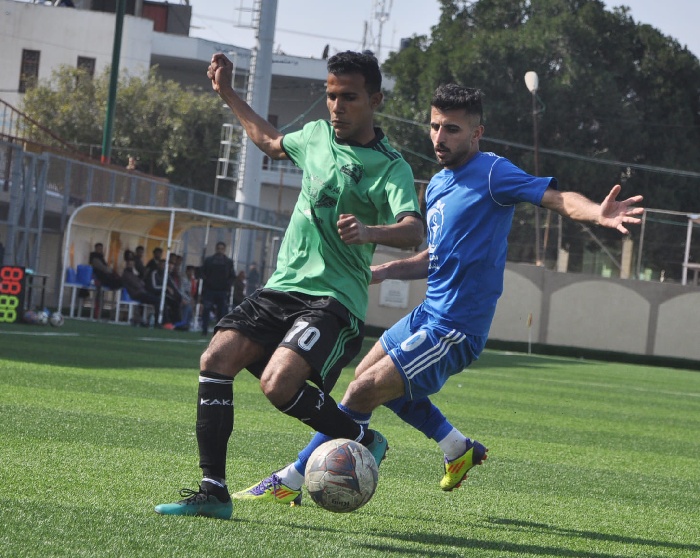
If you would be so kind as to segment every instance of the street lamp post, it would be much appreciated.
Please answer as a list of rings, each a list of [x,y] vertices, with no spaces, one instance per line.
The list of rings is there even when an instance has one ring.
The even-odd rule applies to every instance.
[[[525,83],[532,96],[533,137],[534,141],[534,175],[539,177],[539,151],[536,95],[538,88],[538,76],[536,72],[532,71],[528,71],[525,75]],[[544,265],[540,256],[540,219],[539,206],[535,206],[535,262],[537,266]]]

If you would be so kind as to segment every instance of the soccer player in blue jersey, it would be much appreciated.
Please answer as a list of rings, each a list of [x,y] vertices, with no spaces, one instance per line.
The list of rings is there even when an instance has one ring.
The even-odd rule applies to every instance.
[[[227,443],[233,430],[233,380],[243,368],[258,376],[263,393],[277,409],[334,438],[351,438],[367,446],[379,463],[383,457],[388,443],[379,433],[365,428],[341,410],[329,395],[339,375],[361,348],[371,275],[370,266],[376,243],[405,249],[422,244],[423,226],[411,168],[389,143],[380,129],[374,127],[374,112],[382,102],[381,75],[376,57],[366,53],[344,52],[331,57],[327,63],[326,99],[330,118],[307,123],[302,130],[283,135],[242,100],[232,88],[232,63],[222,54],[215,54],[207,71],[213,87],[232,110],[256,146],[273,159],[288,159],[303,170],[301,190],[279,251],[277,268],[268,281],[218,322],[212,340],[200,359],[196,430],[203,479],[198,490],[182,489],[180,501],[156,506],[155,512],[165,515],[199,515],[226,519],[232,515],[232,504],[226,484]]]
[[[555,177],[532,177],[503,157],[479,151],[479,142],[484,132],[481,90],[450,84],[438,87],[431,102],[430,134],[436,158],[444,168],[431,179],[426,191],[428,248],[409,259],[392,261],[372,268],[372,283],[378,283],[388,279],[406,280],[427,278],[426,299],[408,315],[386,331],[358,366],[339,407],[361,424],[368,425],[373,410],[382,404],[392,409],[404,420],[438,442],[445,455],[441,489],[449,491],[459,486],[470,469],[485,459],[487,450],[483,445],[466,437],[452,426],[430,401],[429,396],[439,391],[449,377],[462,371],[478,358],[483,349],[503,286],[508,237],[516,204],[523,202],[544,207],[570,218],[616,229],[627,235],[626,224],[636,224],[643,209],[632,205],[642,201],[641,195],[622,201],[616,200],[621,188],[615,185],[602,203],[598,204],[575,192],[560,192]],[[329,438],[317,433],[296,462],[274,474],[285,493],[300,493],[305,463],[314,449]]]

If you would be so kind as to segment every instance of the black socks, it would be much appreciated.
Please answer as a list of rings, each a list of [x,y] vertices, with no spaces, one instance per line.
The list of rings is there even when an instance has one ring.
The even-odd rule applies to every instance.
[[[303,422],[315,430],[333,438],[348,438],[355,441],[361,436],[363,429],[349,416],[340,410],[332,397],[315,387],[306,383],[288,403],[277,408],[282,412]]]
[[[226,479],[226,458],[228,441],[233,429],[234,415],[232,378],[211,372],[201,371],[199,378],[196,430],[200,459],[200,464],[204,477],[210,477],[220,479]]]

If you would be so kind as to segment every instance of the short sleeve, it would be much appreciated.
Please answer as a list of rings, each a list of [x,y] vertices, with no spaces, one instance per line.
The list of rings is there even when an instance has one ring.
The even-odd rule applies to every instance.
[[[319,124],[318,120],[305,125],[301,130],[284,135],[282,142],[282,146],[289,159],[299,168],[304,168],[306,157],[306,147],[310,138]]]
[[[514,205],[521,202],[526,202],[539,206],[545,190],[549,187],[558,188],[556,177],[536,177],[525,172],[507,159],[501,157],[494,162],[489,175],[489,189],[492,197],[499,205]]]
[[[415,213],[420,215],[420,207],[416,191],[414,177],[411,168],[402,158],[394,167],[387,179],[386,186],[384,190],[384,194],[386,203],[383,217],[388,222],[394,222],[399,214],[406,213]]]

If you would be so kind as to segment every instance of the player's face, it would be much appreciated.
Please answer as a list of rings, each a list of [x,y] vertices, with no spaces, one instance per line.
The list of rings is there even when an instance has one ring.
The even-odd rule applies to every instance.
[[[462,109],[442,111],[432,106],[431,111],[430,135],[436,157],[439,163],[446,169],[452,169],[462,166],[479,151],[479,140],[483,134],[483,126],[479,124],[479,116],[469,115]]]
[[[347,141],[353,141],[364,145],[374,139],[373,116],[382,99],[381,93],[369,94],[365,87],[365,78],[360,74],[349,74],[341,75],[329,74],[326,87],[327,106],[329,111],[331,123],[338,138]]]

